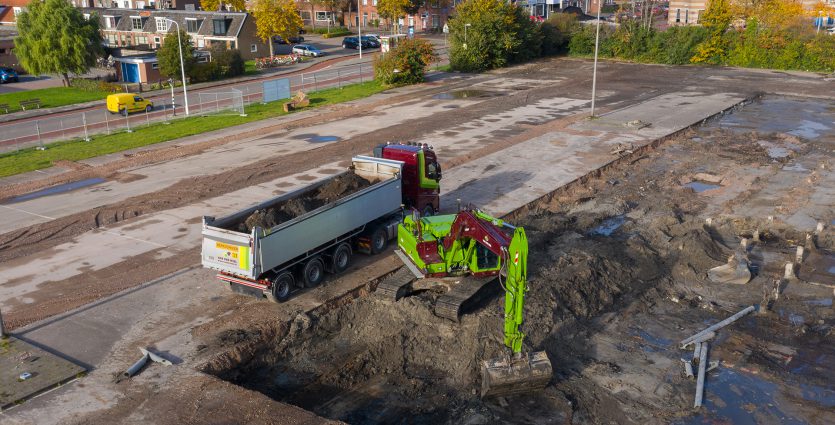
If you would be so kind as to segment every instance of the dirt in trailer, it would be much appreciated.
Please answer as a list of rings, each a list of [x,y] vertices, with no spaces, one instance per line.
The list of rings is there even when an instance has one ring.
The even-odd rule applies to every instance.
[[[465,314],[459,324],[434,316],[431,303],[438,294],[430,290],[395,303],[370,296],[297,318],[235,345],[233,349],[207,363],[203,370],[228,381],[331,418],[353,423],[717,423],[835,423],[835,384],[830,375],[835,363],[833,288],[835,268],[820,268],[835,261],[835,207],[834,138],[826,105],[801,99],[767,98],[652,149],[636,153],[594,177],[570,185],[510,216],[510,221],[527,229],[530,247],[525,350],[545,350],[554,365],[554,376],[546,390],[500,400],[481,400],[478,396],[480,361],[501,354],[502,297],[499,293]],[[684,360],[693,358],[692,348],[680,350],[678,342],[752,304],[757,310],[718,332],[710,342],[708,360],[720,365],[707,373],[703,408],[693,409],[697,382],[685,374]],[[745,261],[752,280],[744,284],[713,282],[707,272],[736,255]],[[797,246],[804,247],[799,276],[816,276],[807,282],[794,276],[784,277],[785,264],[796,261]],[[228,337],[219,336],[216,345],[229,346]]]
[[[372,185],[371,181],[349,171],[328,180],[323,184],[318,186],[311,190],[303,193],[298,196],[254,212],[241,222],[229,224],[228,228],[234,228],[241,232],[250,233],[255,226],[265,229],[269,229],[290,220],[321,207],[329,203],[337,201]]]

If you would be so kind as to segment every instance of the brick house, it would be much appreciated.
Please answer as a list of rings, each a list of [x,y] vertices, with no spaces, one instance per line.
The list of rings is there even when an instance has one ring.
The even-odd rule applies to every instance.
[[[10,67],[15,69],[18,71],[22,71],[22,69],[19,65],[18,61],[13,51],[14,45],[14,39],[17,35],[17,32],[11,27],[0,27],[0,66]]]
[[[111,8],[134,9],[164,9],[187,10],[191,11],[200,10],[200,0],[69,0],[73,5],[79,8]]]
[[[31,0],[0,0],[0,25],[16,25],[16,15],[25,10]]]
[[[362,25],[363,30],[371,32],[381,31],[393,24],[380,17],[376,7],[378,0],[353,0],[349,8],[332,12],[321,6],[316,5],[309,0],[295,0],[305,26],[311,26],[322,27],[327,26],[330,20],[331,25],[340,25],[352,28]],[[422,32],[439,31],[447,21],[454,9],[454,5],[459,0],[427,0],[416,14],[404,17],[401,22],[402,32],[406,32],[409,26],[413,26],[416,32]],[[379,23],[379,27],[375,27],[375,23]]]
[[[159,49],[170,27],[176,31],[176,26],[169,23],[167,18],[177,22],[180,28],[191,36],[193,44],[197,50],[207,50],[216,45],[222,45],[230,49],[239,49],[242,57],[246,60],[269,55],[269,46],[256,36],[254,18],[247,13],[233,12],[216,12],[143,9],[145,10],[83,8],[85,14],[98,14],[100,20],[102,35],[107,46],[113,48],[126,48],[151,51]]]

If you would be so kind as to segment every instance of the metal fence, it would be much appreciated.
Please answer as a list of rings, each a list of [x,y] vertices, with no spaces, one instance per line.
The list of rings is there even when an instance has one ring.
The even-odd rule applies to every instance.
[[[181,92],[178,88],[173,105],[171,95],[162,94],[153,96],[155,106],[153,110],[124,116],[109,113],[101,102],[103,107],[65,113],[56,113],[41,117],[0,124],[0,153],[28,148],[49,149],[49,143],[68,140],[89,140],[96,135],[129,132],[144,127],[185,117],[184,104]],[[307,93],[367,81],[373,78],[373,67],[368,62],[331,68],[314,72],[297,73],[293,75],[277,75],[271,78],[240,82],[189,91],[189,115],[229,114],[231,108],[237,114],[245,114],[248,106],[263,101],[262,83],[268,80],[286,78],[290,80],[291,94],[301,89]]]

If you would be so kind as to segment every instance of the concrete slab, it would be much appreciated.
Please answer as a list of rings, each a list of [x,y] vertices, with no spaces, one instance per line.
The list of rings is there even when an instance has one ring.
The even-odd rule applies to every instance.
[[[0,411],[7,410],[29,399],[75,379],[85,372],[84,368],[65,359],[29,343],[15,337],[10,337],[5,339],[0,339]]]

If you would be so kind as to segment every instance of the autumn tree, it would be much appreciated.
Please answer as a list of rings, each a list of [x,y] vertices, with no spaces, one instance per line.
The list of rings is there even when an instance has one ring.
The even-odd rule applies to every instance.
[[[184,31],[180,29],[179,40],[180,44],[178,47],[178,33],[172,28],[165,37],[162,45],[157,52],[157,56],[160,74],[168,78],[181,79],[180,47],[182,47],[183,67],[185,70],[186,75],[190,75],[196,61],[194,54],[194,48],[191,42],[190,36]]]
[[[270,52],[270,56],[274,55],[272,38],[280,35],[283,39],[287,40],[296,35],[303,24],[303,22],[296,8],[295,0],[254,0],[251,12],[256,21],[256,35],[269,45]]]
[[[210,11],[228,10],[241,11],[246,11],[246,0],[201,0],[200,4],[203,10]],[[226,8],[222,7],[226,5]]]
[[[399,18],[404,16],[407,12],[407,9],[411,7],[411,0],[378,0],[377,9],[379,16],[387,19],[393,22],[398,33],[400,32],[399,25]]]
[[[84,18],[81,11],[65,0],[31,1],[27,10],[17,15],[17,28],[19,35],[15,39],[15,47],[14,52],[23,68],[29,73],[37,75],[54,73],[60,75],[65,86],[70,85],[69,73],[84,74],[95,64],[96,58],[102,53],[102,39],[99,29],[98,17],[94,14],[88,19]]]
[[[690,61],[694,63],[707,63],[718,64],[723,63],[727,55],[728,41],[726,34],[729,27],[734,18],[730,0],[710,0],[707,8],[705,12],[701,17],[699,23],[707,30],[708,35],[706,40],[697,46],[696,53]]]

